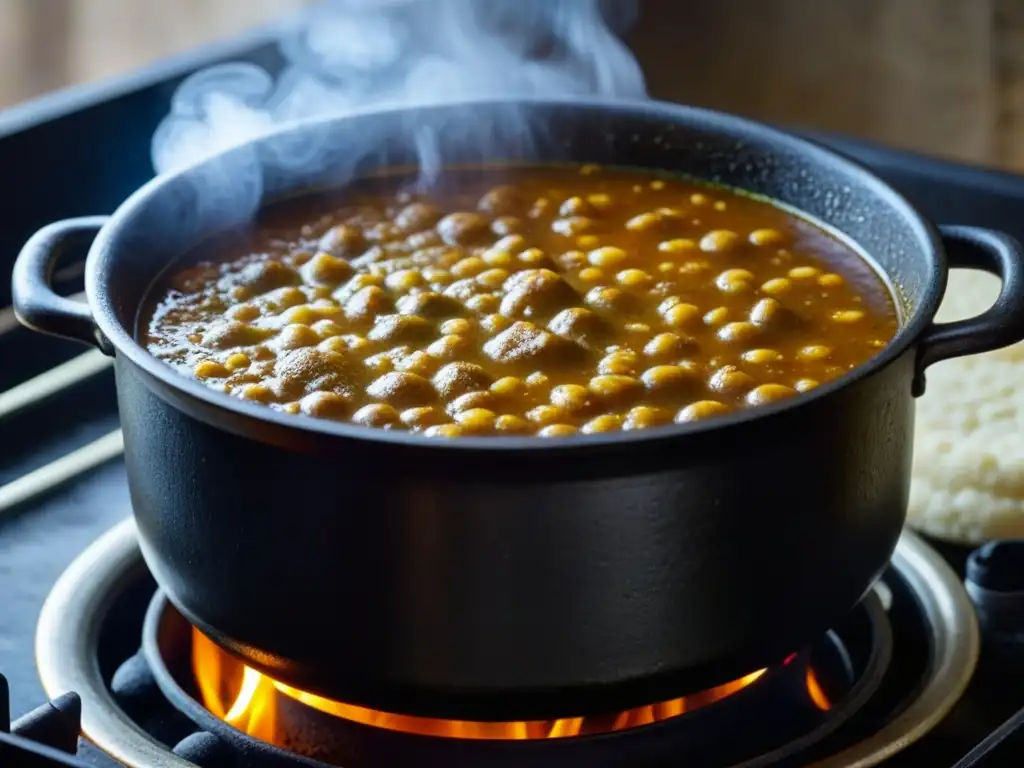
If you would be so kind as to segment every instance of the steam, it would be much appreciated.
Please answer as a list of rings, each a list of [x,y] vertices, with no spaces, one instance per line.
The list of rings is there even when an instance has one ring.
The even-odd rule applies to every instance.
[[[575,97],[591,95],[615,98],[641,98],[645,93],[642,71],[617,34],[634,21],[635,3],[627,0],[325,0],[303,15],[280,41],[286,66],[276,77],[256,66],[239,63],[216,66],[191,76],[175,92],[170,111],[152,139],[152,162],[157,173],[173,172],[296,122],[381,108],[521,97]],[[422,180],[429,183],[445,159],[437,127],[406,125]],[[320,163],[326,150],[308,136],[289,148],[275,147],[290,166]],[[252,178],[252,164],[239,159],[229,168],[220,168],[225,184],[243,182],[250,195],[259,195],[259,180]],[[532,135],[533,129],[520,114],[505,114],[501,134],[504,138]],[[376,137],[358,136],[347,146],[351,171],[355,170],[355,158],[376,150]],[[502,139],[485,126],[459,125],[475,142],[494,143]],[[469,121],[473,112],[467,107],[464,120]],[[495,147],[481,146],[482,154]]]

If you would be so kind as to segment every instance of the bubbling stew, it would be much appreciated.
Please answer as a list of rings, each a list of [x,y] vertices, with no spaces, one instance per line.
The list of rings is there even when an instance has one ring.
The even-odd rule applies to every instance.
[[[409,179],[395,174],[364,180],[341,193],[296,199],[270,207],[250,230],[206,244],[156,286],[141,328],[150,353],[209,387],[287,413],[446,437],[465,435],[535,435],[553,437],[632,430],[705,419],[797,396],[864,363],[890,341],[898,328],[898,313],[887,286],[853,247],[790,211],[750,196],[676,177],[594,166],[527,166],[446,170],[428,193],[409,192]]]

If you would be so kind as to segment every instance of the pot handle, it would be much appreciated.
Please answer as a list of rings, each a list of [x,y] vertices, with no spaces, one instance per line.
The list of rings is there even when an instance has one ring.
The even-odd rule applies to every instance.
[[[1015,238],[994,230],[969,226],[941,226],[940,230],[950,268],[968,268],[986,271],[1000,278],[1002,285],[999,295],[988,310],[975,317],[948,323],[934,323],[920,336],[913,390],[914,397],[923,394],[925,387],[925,368],[945,359],[986,352],[1008,346],[1024,339],[1024,248]]]
[[[52,289],[51,280],[60,257],[70,248],[90,243],[109,218],[103,215],[62,220],[49,225],[36,232],[23,247],[14,265],[12,284],[12,298],[16,316],[25,326],[41,332],[93,345],[108,355],[113,355],[113,348],[95,325],[89,305],[59,295]]]

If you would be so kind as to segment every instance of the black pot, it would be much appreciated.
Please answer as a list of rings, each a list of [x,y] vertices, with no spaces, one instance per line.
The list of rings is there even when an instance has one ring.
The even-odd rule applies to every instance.
[[[861,167],[811,143],[735,117],[665,104],[529,101],[443,106],[363,114],[299,125],[144,186],[111,217],[60,221],[35,235],[19,257],[14,276],[14,303],[21,321],[39,330],[84,341],[114,355],[131,495],[143,553],[157,581],[181,612],[220,644],[278,680],[337,699],[395,712],[472,719],[529,719],[590,713],[656,701],[738,677],[799,649],[860,600],[890,558],[904,522],[911,464],[914,396],[923,393],[925,367],[942,359],[989,350],[1024,339],[1024,272],[1020,246],[1008,236],[971,228],[935,229],[900,195]],[[471,438],[443,441],[287,415],[213,391],[160,363],[135,341],[138,311],[149,286],[173,259],[213,232],[248,220],[263,201],[343,181],[375,168],[415,162],[425,146],[444,161],[568,160],[675,170],[765,195],[805,212],[860,244],[893,284],[903,311],[902,331],[875,359],[837,380],[789,401],[691,425],[571,439]],[[933,324],[950,266],[980,268],[1002,277],[1002,293],[981,317],[945,325]],[[64,245],[95,236],[85,271],[89,307],[55,296],[48,281]]]

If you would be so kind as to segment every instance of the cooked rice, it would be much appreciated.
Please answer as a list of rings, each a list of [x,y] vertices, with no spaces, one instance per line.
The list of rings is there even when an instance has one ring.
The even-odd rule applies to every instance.
[[[939,538],[966,543],[975,543],[995,538],[1024,537],[1024,386],[1024,343],[1007,349],[938,363],[928,370],[926,395],[918,401],[914,461],[909,520],[911,526]],[[990,306],[998,291],[998,281],[985,273],[958,271],[953,274],[938,319],[947,321],[979,314]]]

